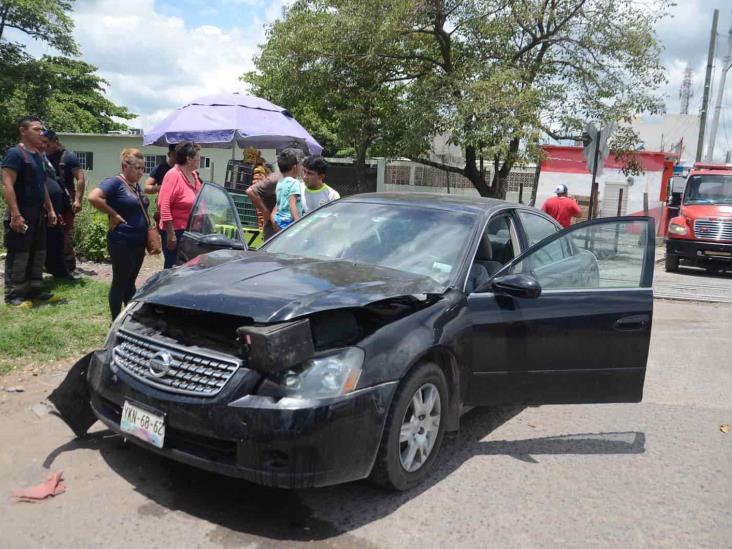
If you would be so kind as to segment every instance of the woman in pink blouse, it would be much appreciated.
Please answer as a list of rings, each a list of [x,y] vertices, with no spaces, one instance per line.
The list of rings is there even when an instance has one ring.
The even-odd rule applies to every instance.
[[[175,149],[175,155],[176,165],[167,172],[163,179],[158,200],[158,207],[160,214],[160,222],[159,227],[162,237],[164,257],[164,268],[170,268],[176,265],[178,240],[187,227],[189,217],[202,184],[195,170],[199,167],[200,159],[200,147],[192,142],[184,141],[178,144]]]

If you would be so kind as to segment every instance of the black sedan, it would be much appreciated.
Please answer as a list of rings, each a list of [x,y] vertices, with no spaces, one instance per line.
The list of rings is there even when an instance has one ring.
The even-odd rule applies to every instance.
[[[236,210],[223,188],[205,185],[180,244],[186,264],[154,276],[113,323],[105,347],[93,355],[87,372],[94,415],[111,429],[153,451],[197,467],[273,486],[292,488],[329,485],[369,477],[387,487],[402,490],[419,483],[432,468],[446,432],[459,430],[461,409],[480,405],[639,402],[642,395],[651,328],[654,227],[650,217],[601,218],[564,229],[539,210],[499,200],[413,193],[359,195],[335,201],[305,216],[255,251],[246,250]]]

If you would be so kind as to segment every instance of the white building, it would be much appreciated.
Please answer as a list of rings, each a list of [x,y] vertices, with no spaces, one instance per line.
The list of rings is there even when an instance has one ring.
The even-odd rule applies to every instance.
[[[648,215],[655,216],[658,228],[661,221],[665,196],[664,169],[670,177],[672,162],[666,162],[666,153],[641,151],[637,154],[645,172],[636,176],[625,176],[621,170],[623,163],[611,155],[606,159],[604,171],[597,176],[598,188],[598,217],[609,217],[618,215],[619,198],[622,190],[622,200],[619,211],[621,215],[643,215],[645,201],[648,206]],[[559,184],[567,184],[570,196],[586,198],[589,204],[592,177],[582,153],[582,147],[543,145],[543,161],[542,161],[536,196],[536,207],[541,207],[545,200],[554,195],[553,190]]]

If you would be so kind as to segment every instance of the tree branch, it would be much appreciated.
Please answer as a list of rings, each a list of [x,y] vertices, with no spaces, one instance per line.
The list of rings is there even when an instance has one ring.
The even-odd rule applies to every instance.
[[[541,44],[552,41],[551,39],[575,16],[586,2],[586,0],[581,0],[575,7],[566,17],[550,30],[530,42],[516,53],[513,58],[513,61],[516,62],[527,52]]]
[[[0,25],[0,39],[2,39],[2,35],[3,35],[7,17],[10,10],[10,5],[7,5],[3,11],[1,18]]]
[[[564,135],[554,131],[547,127],[542,125],[540,129],[550,137],[558,141],[567,140],[574,140],[576,141],[581,140],[581,136],[573,135]]]
[[[445,164],[427,159],[423,158],[412,158],[411,160],[415,162],[448,172],[463,175],[465,175],[465,169]]]

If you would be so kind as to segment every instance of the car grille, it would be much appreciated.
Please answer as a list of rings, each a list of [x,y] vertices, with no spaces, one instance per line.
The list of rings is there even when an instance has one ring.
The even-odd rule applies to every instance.
[[[141,381],[157,388],[177,393],[200,396],[213,396],[219,393],[231,377],[241,367],[241,362],[233,357],[229,360],[205,355],[187,352],[184,348],[162,344],[153,340],[132,333],[126,330],[119,330],[117,334],[117,344],[113,350],[113,361],[116,366]],[[151,364],[151,360],[157,356],[156,364]],[[167,364],[161,365],[165,360],[160,359],[167,359]]]
[[[694,233],[696,237],[711,240],[732,240],[732,220],[724,220],[716,221],[708,219],[697,219],[694,223]]]

